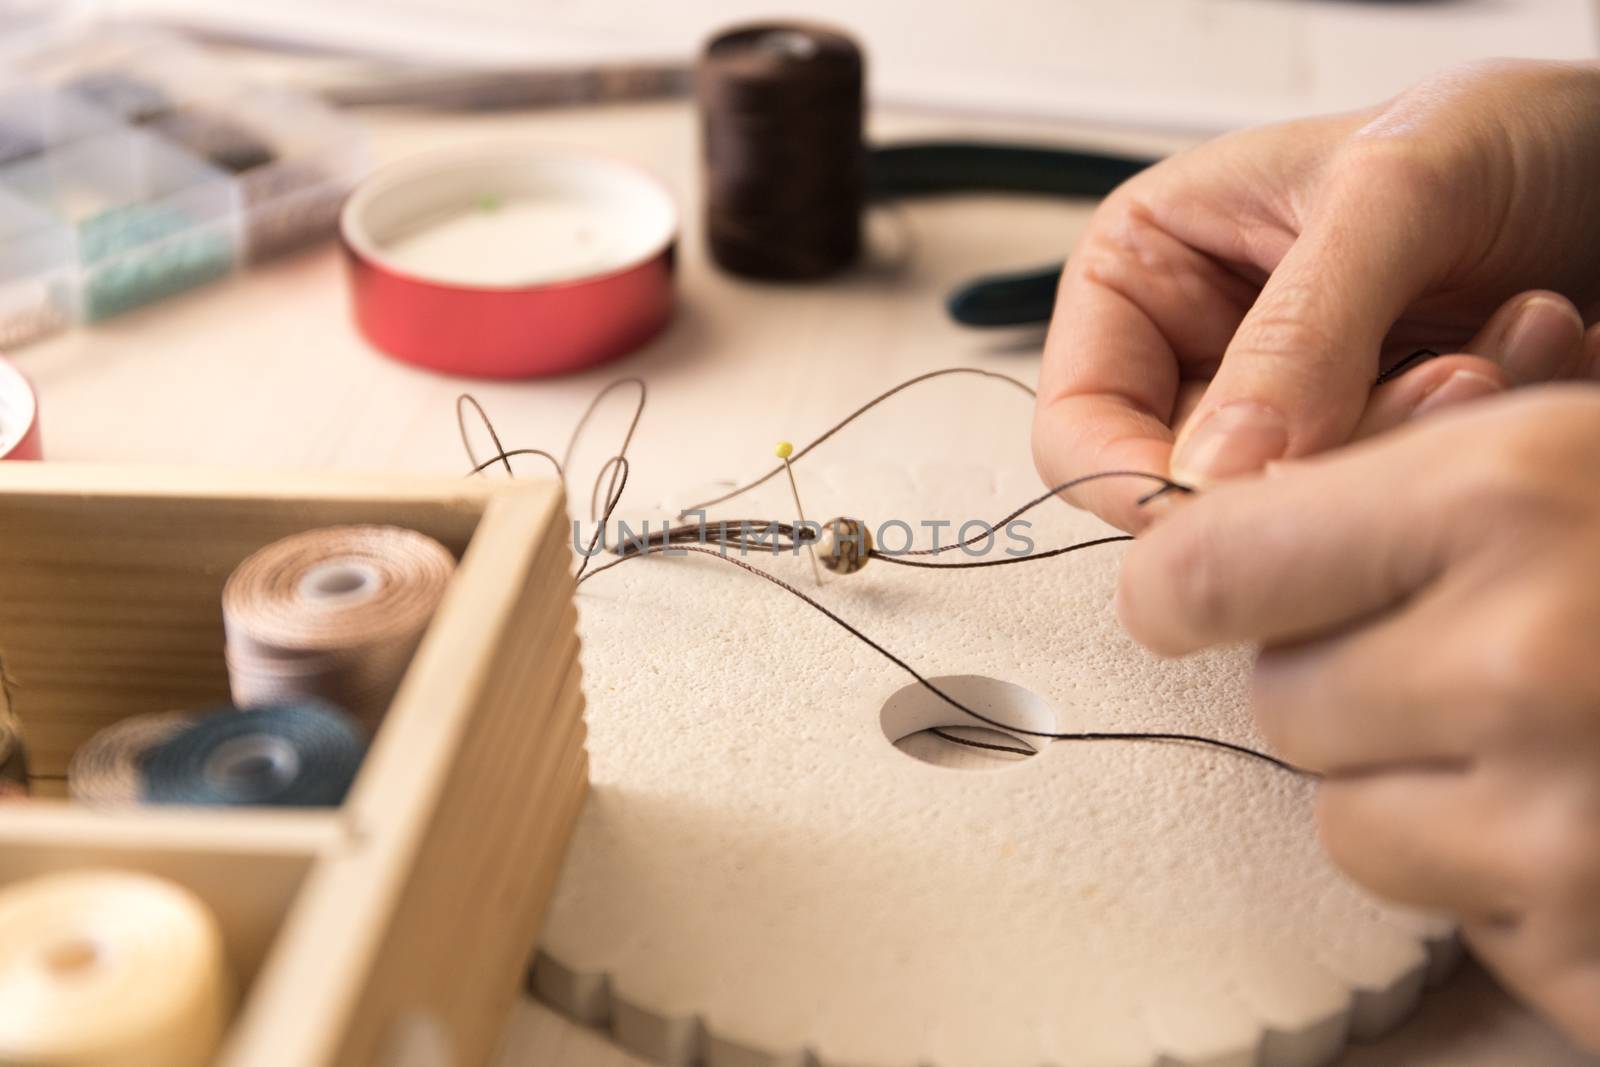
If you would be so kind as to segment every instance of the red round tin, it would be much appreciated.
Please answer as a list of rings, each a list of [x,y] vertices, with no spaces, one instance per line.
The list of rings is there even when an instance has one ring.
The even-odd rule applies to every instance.
[[[361,332],[378,348],[401,361],[449,374],[493,378],[520,378],[561,374],[600,364],[635,350],[659,333],[671,318],[677,211],[663,184],[637,168],[578,151],[523,146],[430,155],[385,167],[358,186],[342,210],[341,234],[351,277],[355,320]]]
[[[42,443],[39,429],[38,406],[33,390],[21,373],[4,360],[0,360],[0,460],[42,460]]]

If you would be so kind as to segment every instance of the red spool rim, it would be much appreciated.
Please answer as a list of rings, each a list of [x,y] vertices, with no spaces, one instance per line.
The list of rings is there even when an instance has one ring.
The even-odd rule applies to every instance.
[[[430,153],[382,169],[360,185],[343,208],[340,230],[350,270],[356,325],[373,345],[402,362],[449,374],[496,378],[538,377],[577,371],[628,354],[655,336],[670,320],[673,301],[672,273],[679,214],[664,184],[639,168],[584,151],[544,146],[503,146]]]
[[[40,459],[38,445],[38,404],[32,389],[21,373],[6,361],[0,358],[0,459]]]
[[[539,292],[586,285],[632,271],[668,252],[676,242],[680,219],[667,185],[642,167],[585,150],[542,146],[498,146],[473,150],[440,150],[385,166],[368,177],[349,197],[340,214],[340,234],[343,244],[354,255],[397,277],[431,288],[464,292]],[[373,235],[367,213],[385,196],[405,196],[422,183],[445,174],[482,178],[501,167],[541,168],[550,164],[580,167],[594,174],[626,181],[637,193],[659,199],[665,225],[639,252],[601,270],[548,280],[516,284],[454,281],[435,275],[421,274],[395,263]]]

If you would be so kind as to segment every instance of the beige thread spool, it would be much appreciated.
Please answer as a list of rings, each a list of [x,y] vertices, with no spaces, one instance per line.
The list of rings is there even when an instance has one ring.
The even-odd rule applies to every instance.
[[[195,717],[187,713],[171,712],[128,717],[95,734],[72,755],[67,772],[67,789],[72,800],[99,807],[110,807],[138,803],[141,798],[141,761],[146,753],[192,723]]]
[[[370,731],[377,728],[448,585],[455,560],[441,544],[418,532],[387,526],[345,526],[310,531],[280,540],[249,557],[229,578],[222,597],[232,698],[240,707],[307,700],[324,700],[348,712]]]
[[[218,922],[204,903],[181,885],[139,872],[89,869],[41,876],[0,888],[0,1062],[10,1067],[204,1067],[212,1062],[225,1030],[234,994]]]

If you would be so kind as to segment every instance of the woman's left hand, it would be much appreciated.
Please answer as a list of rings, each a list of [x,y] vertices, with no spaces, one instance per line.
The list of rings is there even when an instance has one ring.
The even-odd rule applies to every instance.
[[[1448,412],[1323,457],[1283,464],[1174,503],[1129,549],[1117,598],[1124,622],[1137,640],[1170,656],[1224,643],[1260,642],[1252,696],[1257,721],[1278,755],[1321,774],[1317,816],[1325,847],[1348,873],[1386,897],[1456,913],[1476,953],[1512,987],[1589,1048],[1600,1051],[1600,387],[1544,386]]]

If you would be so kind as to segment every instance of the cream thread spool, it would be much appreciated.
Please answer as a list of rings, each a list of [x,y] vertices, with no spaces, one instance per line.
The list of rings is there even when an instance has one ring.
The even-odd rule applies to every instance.
[[[67,772],[68,795],[75,801],[101,807],[107,807],[138,803],[140,799],[143,761],[148,753],[193,723],[196,717],[187,713],[172,712],[129,717],[95,734],[72,755]]]
[[[348,712],[370,731],[376,730],[449,583],[455,560],[441,544],[415,531],[383,526],[348,526],[309,531],[268,545],[243,562],[228,580],[222,597],[232,698],[241,707],[312,700],[330,703]]]
[[[37,877],[0,889],[0,1062],[10,1067],[204,1067],[212,1062],[227,1025],[234,989],[217,920],[200,898],[178,884],[140,872],[86,869]]]

